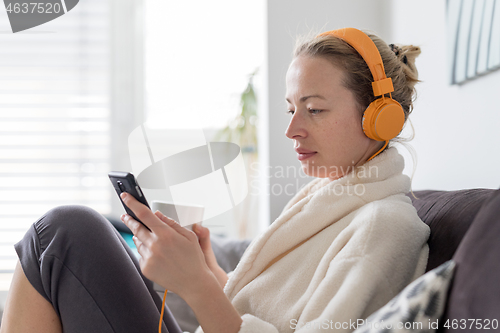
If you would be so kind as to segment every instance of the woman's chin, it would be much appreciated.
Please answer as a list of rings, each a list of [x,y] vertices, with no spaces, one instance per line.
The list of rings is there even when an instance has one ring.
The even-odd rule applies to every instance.
[[[328,176],[326,172],[320,172],[317,167],[313,167],[304,165],[302,167],[302,171],[303,171],[305,175],[312,177],[321,178],[325,178]]]
[[[302,170],[304,174],[311,177],[320,178],[328,178],[332,180],[334,180],[340,178],[345,174],[343,173],[339,173],[336,168],[330,168],[330,172],[328,172],[328,170],[325,166],[321,167],[321,166],[303,164],[302,166]]]

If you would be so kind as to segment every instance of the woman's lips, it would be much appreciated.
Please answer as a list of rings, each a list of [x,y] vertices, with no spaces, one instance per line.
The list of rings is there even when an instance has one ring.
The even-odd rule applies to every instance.
[[[311,157],[315,154],[317,153],[317,152],[303,148],[304,147],[295,147],[295,151],[297,152],[298,159],[301,160],[301,161]]]
[[[315,152],[311,152],[313,153],[297,153],[299,161],[300,159],[301,161],[306,159],[314,155],[315,154],[317,153]]]

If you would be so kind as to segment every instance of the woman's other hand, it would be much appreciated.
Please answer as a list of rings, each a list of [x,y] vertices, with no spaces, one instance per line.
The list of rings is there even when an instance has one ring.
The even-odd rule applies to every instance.
[[[210,234],[210,230],[200,224],[194,224],[192,229],[196,233],[201,248],[204,254],[206,262],[208,266],[219,282],[219,283],[223,289],[228,279],[226,272],[218,265],[216,258],[211,245]]]

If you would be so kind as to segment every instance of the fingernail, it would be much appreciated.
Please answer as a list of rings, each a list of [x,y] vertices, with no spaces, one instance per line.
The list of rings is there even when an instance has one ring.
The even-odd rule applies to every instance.
[[[124,199],[126,198],[127,194],[126,192],[122,192],[120,195],[121,198]]]

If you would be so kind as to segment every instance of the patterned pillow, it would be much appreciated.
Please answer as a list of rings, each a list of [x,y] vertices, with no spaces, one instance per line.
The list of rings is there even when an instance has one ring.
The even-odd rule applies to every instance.
[[[432,332],[437,330],[438,326],[438,321],[443,313],[446,301],[448,288],[454,272],[455,264],[454,260],[449,260],[436,268],[428,272],[417,279],[410,284],[387,304],[367,318],[362,325],[357,328],[353,333],[382,332],[386,333],[393,332]]]

